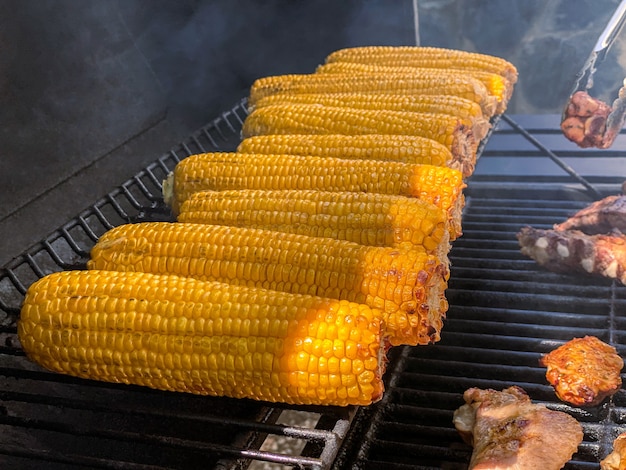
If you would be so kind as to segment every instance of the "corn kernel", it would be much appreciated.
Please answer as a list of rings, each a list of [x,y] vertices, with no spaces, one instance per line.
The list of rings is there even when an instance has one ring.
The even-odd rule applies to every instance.
[[[136,384],[166,390],[303,404],[369,404],[382,394],[382,382],[378,380],[370,396],[361,394],[357,397],[347,388],[358,382],[357,374],[344,372],[353,369],[350,358],[335,358],[334,340],[314,339],[308,335],[317,329],[299,328],[300,324],[330,320],[333,326],[348,324],[358,328],[357,315],[368,315],[374,322],[373,329],[381,335],[382,315],[362,305],[202,281],[176,276],[161,276],[143,273],[88,270],[53,274],[34,284],[27,292],[18,325],[20,340],[28,355],[48,369],[81,377]],[[136,286],[141,288],[149,306],[144,309],[157,319],[136,311],[137,300],[133,293]],[[377,359],[382,343],[375,334],[375,345],[364,345]],[[87,309],[67,317],[67,305],[73,302],[73,306]],[[323,342],[327,343],[329,358],[315,356],[323,349]],[[76,302],[62,295],[71,291],[71,297],[84,297],[86,301]],[[112,291],[118,296],[115,302],[103,301]],[[275,331],[278,336],[259,336],[261,331]],[[93,327],[99,324],[112,325],[108,331]],[[251,298],[256,302],[250,308],[244,307]],[[60,319],[65,316],[69,323],[65,326]],[[325,308],[329,315],[319,313]],[[253,330],[258,335],[249,337]]]
[[[340,362],[338,357],[335,356],[333,357],[328,358],[327,364],[328,370],[330,374],[336,374],[340,373]]]
[[[328,379],[330,387],[332,387],[338,389],[341,387],[341,375],[332,373],[328,375]]]

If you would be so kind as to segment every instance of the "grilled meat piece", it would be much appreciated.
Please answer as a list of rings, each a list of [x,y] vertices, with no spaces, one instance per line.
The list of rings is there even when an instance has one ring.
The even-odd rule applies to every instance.
[[[615,229],[619,230],[626,233],[626,195],[613,195],[594,202],[576,213],[565,221],[554,226],[554,230],[569,230],[576,229],[588,234],[597,234],[610,232]]]
[[[517,236],[521,249],[521,253],[535,260],[538,264],[551,271],[562,273],[569,273],[576,272],[602,276],[618,280],[626,285],[626,236],[617,231],[607,235],[601,234],[589,235],[577,230],[545,230],[526,226],[521,229]]]
[[[604,459],[600,462],[601,470],[626,470],[626,433],[622,433],[613,441],[613,451]]]
[[[594,406],[599,404],[607,397],[618,391],[621,387],[621,382],[620,372],[623,367],[624,363],[613,347],[593,336],[586,336],[582,338],[575,338],[540,358],[540,364],[547,367],[546,378],[552,384],[559,399],[576,406]]]
[[[586,91],[578,91],[572,95],[565,109],[561,125],[562,132],[566,138],[583,148],[593,147],[605,149],[611,146],[624,124],[626,116],[626,87],[619,89],[618,97],[611,106],[591,96]]]
[[[571,416],[563,412],[550,410],[543,405],[532,403],[529,397],[522,388],[515,386],[500,391],[488,389],[469,388],[464,394],[465,404],[456,410],[453,419],[455,426],[465,441],[474,447],[469,468],[477,470],[495,469],[500,470],[512,469],[523,470],[559,470],[569,460],[576,451],[583,438],[582,426]]]
[[[603,102],[590,96],[589,94],[583,91],[578,91],[571,96],[564,113],[564,117],[561,123],[561,128],[565,137],[579,146],[583,148],[594,147],[601,147],[606,126],[606,121],[611,111],[610,106]]]

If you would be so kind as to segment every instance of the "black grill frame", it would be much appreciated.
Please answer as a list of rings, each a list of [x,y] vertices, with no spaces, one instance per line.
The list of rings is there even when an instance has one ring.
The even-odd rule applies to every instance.
[[[450,309],[440,344],[424,347],[392,348],[386,381],[388,390],[381,402],[366,408],[291,407],[250,401],[197,397],[87,381],[45,372],[26,360],[16,338],[15,323],[22,297],[31,282],[53,271],[83,267],[90,249],[102,232],[122,223],[147,220],[172,220],[161,199],[161,182],[181,159],[194,153],[234,150],[240,139],[240,128],[247,114],[246,99],[226,112],[6,265],[0,272],[0,430],[15,432],[15,437],[0,437],[0,461],[27,468],[46,462],[47,468],[245,468],[252,459],[305,469],[386,468],[466,468],[471,449],[463,443],[451,424],[452,411],[462,403],[462,392],[471,386],[501,388],[514,384],[523,386],[535,400],[574,415],[584,424],[585,440],[568,469],[597,468],[597,461],[606,454],[616,433],[626,431],[626,394],[623,390],[597,408],[582,410],[558,403],[537,362],[541,354],[576,335],[594,334],[616,346],[623,356],[626,351],[626,323],[620,313],[626,311],[626,288],[610,280],[548,273],[520,255],[514,235],[524,223],[546,228],[588,203],[593,197],[618,191],[624,177],[573,174],[561,165],[544,175],[478,171],[468,182],[462,237],[454,242],[451,254],[452,274],[448,294]],[[480,166],[492,159],[592,159],[595,154],[565,145],[553,151],[536,142],[562,137],[553,124],[532,128],[532,119],[524,126],[537,141],[529,140],[510,117],[506,115],[481,153]],[[292,437],[307,443],[301,455],[278,454],[258,449],[267,435],[283,438]],[[316,429],[275,424],[283,410],[314,412],[320,417]],[[72,414],[74,421],[63,421],[61,412]],[[103,427],[96,424],[103,416],[111,422]],[[622,158],[616,150],[601,155]],[[158,433],[161,423],[169,423],[165,433]],[[30,443],[29,431],[41,439]],[[98,441],[102,449],[86,449]],[[230,410],[226,416],[215,410]]]

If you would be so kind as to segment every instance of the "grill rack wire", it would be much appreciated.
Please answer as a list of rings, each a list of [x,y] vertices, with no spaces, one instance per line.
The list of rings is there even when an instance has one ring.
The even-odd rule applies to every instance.
[[[452,253],[452,280],[447,293],[451,306],[442,341],[434,347],[393,349],[386,379],[388,390],[382,401],[370,407],[345,409],[306,407],[300,409],[320,416],[314,429],[278,424],[277,420],[288,407],[219,399],[205,401],[235,409],[234,416],[213,416],[192,396],[173,407],[170,394],[93,383],[51,374],[23,364],[26,360],[17,341],[15,324],[23,296],[29,284],[50,272],[83,267],[91,247],[103,232],[124,222],[172,219],[161,200],[161,182],[181,159],[195,153],[233,150],[239,142],[239,133],[248,108],[245,99],[226,112],[15,259],[0,270],[0,377],[7,381],[61,384],[70,388],[70,398],[25,392],[17,386],[0,387],[0,427],[35,429],[74,436],[85,432],[95,439],[118,441],[126,439],[149,450],[147,459],[124,453],[115,463],[109,455],[89,455],[43,447],[29,449],[16,442],[0,442],[0,456],[17,462],[46,461],[59,467],[81,465],[91,468],[183,468],[176,460],[182,452],[194,454],[186,460],[186,468],[245,468],[252,460],[305,469],[380,468],[466,468],[471,449],[462,443],[451,425],[451,412],[460,405],[462,390],[471,386],[502,388],[508,383],[522,384],[533,399],[576,416],[585,427],[585,440],[568,469],[596,468],[598,459],[607,454],[613,437],[626,429],[626,396],[621,390],[614,398],[591,410],[575,409],[556,401],[536,362],[541,353],[568,339],[573,332],[595,334],[616,346],[621,354],[626,353],[626,327],[620,314],[626,307],[626,295],[622,287],[604,279],[569,278],[538,270],[531,261],[520,258],[513,236],[522,222],[544,228],[602,193],[610,193],[620,186],[618,177],[583,178],[561,162],[560,157],[534,141],[507,115],[495,133],[521,135],[536,150],[509,151],[510,157],[546,156],[559,165],[568,176],[502,178],[476,175],[468,188],[463,237],[455,242]],[[231,443],[214,443],[191,437],[162,436],[150,433],[98,431],[74,424],[64,426],[27,416],[19,417],[13,407],[22,400],[44,406],[46,411],[66,408],[111,413],[111,402],[115,403],[113,414],[127,414],[141,422],[147,415],[193,423],[197,426],[225,426],[235,433]],[[268,434],[301,440],[305,449],[297,456],[258,448]],[[82,397],[84,387],[131,400],[121,406],[115,399],[100,401]],[[502,155],[502,149],[481,149],[482,158]],[[135,404],[147,396],[158,401],[156,408]],[[172,451],[154,460],[160,446]],[[189,413],[188,406],[201,411]],[[158,405],[174,408],[166,411]]]
[[[161,199],[162,181],[181,159],[196,153],[234,150],[239,141],[240,130],[247,113],[247,100],[243,99],[230,110],[225,112],[158,159],[53,232],[43,240],[15,258],[0,270],[0,376],[4,380],[9,378],[82,383],[58,376],[49,377],[46,373],[20,370],[3,364],[2,356],[23,359],[24,355],[16,336],[16,322],[24,295],[29,285],[47,274],[62,270],[84,268],[91,248],[102,234],[115,226],[125,223],[153,220],[172,220],[171,214]],[[208,426],[231,426],[238,434],[229,444],[211,444],[202,440],[166,438],[159,436],[147,437],[129,433],[102,433],[102,438],[117,440],[124,439],[182,449],[188,448],[219,457],[213,464],[217,468],[240,468],[253,460],[291,466],[304,469],[320,469],[329,468],[349,427],[356,408],[300,407],[302,413],[317,416],[315,428],[277,423],[283,410],[290,410],[285,405],[255,404],[244,406],[243,417],[211,416],[193,417]],[[153,464],[125,461],[113,462],[107,458],[87,457],[76,454],[31,449],[25,450],[16,445],[4,443],[0,440],[0,457],[44,460],[51,464],[76,464],[96,467],[113,465],[117,468],[153,468]],[[0,386],[0,426],[36,427],[32,420],[13,417],[5,403],[18,401],[37,402],[36,396],[5,391]],[[289,455],[286,451],[259,450],[259,446],[268,435],[294,441],[294,446],[305,447],[300,455]],[[98,404],[74,400],[49,400],[49,406],[97,409]],[[122,407],[116,412],[161,415],[162,409],[145,409],[140,412]],[[216,406],[228,405],[235,408],[232,400],[215,399]],[[200,458],[190,464],[204,468],[209,459]],[[119,388],[103,384],[98,384],[102,389]],[[58,432],[70,432],[66,427]],[[78,428],[87,435],[91,432]],[[179,411],[178,416],[186,415]]]

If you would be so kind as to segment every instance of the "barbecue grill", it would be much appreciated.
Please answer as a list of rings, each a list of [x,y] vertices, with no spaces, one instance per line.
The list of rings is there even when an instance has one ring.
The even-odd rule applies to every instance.
[[[482,151],[478,166],[465,191],[467,202],[463,223],[464,235],[453,243],[451,279],[447,295],[450,307],[440,343],[428,346],[392,348],[385,378],[387,390],[381,401],[369,407],[297,407],[244,400],[195,396],[78,379],[48,372],[27,360],[17,340],[16,322],[25,290],[32,282],[50,272],[84,267],[91,247],[104,231],[126,222],[172,219],[161,199],[161,182],[178,161],[193,153],[234,150],[239,141],[241,125],[247,114],[243,100],[60,227],[0,270],[0,462],[3,468],[238,469],[267,462],[302,469],[351,469],[466,468],[472,449],[464,444],[452,424],[452,412],[462,404],[462,393],[470,387],[503,389],[511,385],[521,385],[534,400],[575,416],[584,426],[585,438],[567,469],[597,468],[618,433],[626,430],[626,393],[622,390],[597,407],[581,409],[558,402],[538,363],[540,356],[571,338],[591,334],[615,346],[623,357],[626,353],[626,287],[606,279],[548,273],[520,254],[515,235],[524,224],[546,229],[597,197],[619,192],[623,179],[625,136],[621,135],[610,151],[580,150],[560,135],[558,116],[502,116]],[[286,442],[285,451],[262,444],[277,440]]]

